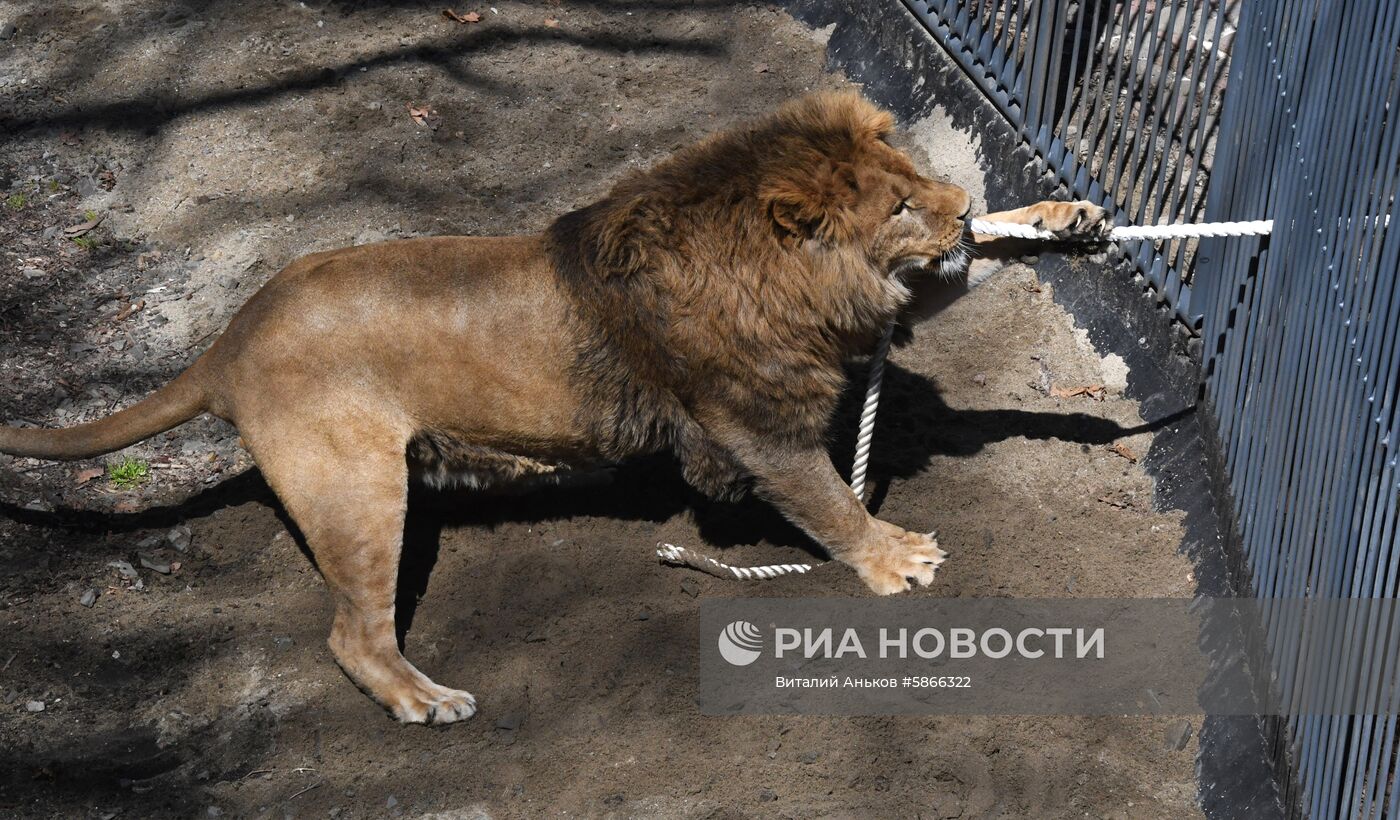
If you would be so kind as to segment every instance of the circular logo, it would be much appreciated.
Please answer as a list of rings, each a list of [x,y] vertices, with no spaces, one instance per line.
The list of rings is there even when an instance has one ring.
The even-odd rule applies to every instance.
[[[737,666],[746,666],[758,659],[763,644],[761,632],[758,627],[746,621],[735,621],[726,626],[718,638],[718,647],[721,655],[729,664]]]

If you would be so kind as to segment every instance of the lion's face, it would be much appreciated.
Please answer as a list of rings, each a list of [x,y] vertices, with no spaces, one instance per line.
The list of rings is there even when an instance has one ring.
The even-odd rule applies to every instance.
[[[956,186],[931,180],[918,174],[908,156],[880,141],[867,152],[868,160],[856,167],[857,184],[853,218],[857,226],[853,238],[865,246],[865,252],[872,266],[885,275],[895,277],[933,267],[947,277],[964,273],[969,259],[964,242],[965,229],[964,220],[970,206],[970,197],[966,191]]]
[[[950,276],[964,273],[968,258],[963,241],[970,198],[964,189],[921,176],[908,156],[886,142],[894,125],[890,115],[852,96],[806,100],[789,109],[788,119],[809,127],[791,138],[791,145],[777,149],[777,168],[766,181],[761,197],[780,232],[816,252],[846,251],[882,276],[896,278],[931,266]]]

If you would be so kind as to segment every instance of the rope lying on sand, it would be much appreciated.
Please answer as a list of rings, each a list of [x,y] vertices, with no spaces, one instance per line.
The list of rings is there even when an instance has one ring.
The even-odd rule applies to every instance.
[[[1084,241],[1104,241],[1163,240],[1206,237],[1267,235],[1272,232],[1273,220],[1142,226],[1114,226],[1103,236],[1083,236]],[[851,476],[851,490],[863,501],[869,457],[882,384],[884,367],[894,328],[891,322],[872,354],[866,393],[860,417],[855,455]],[[747,580],[767,579],[789,574],[804,574],[815,568],[813,564],[785,564],[747,567],[735,567],[673,544],[664,543],[657,546],[657,556],[663,564],[689,567],[720,578]],[[1060,239],[1055,233],[1023,224],[972,219],[968,224],[971,231],[982,235],[1047,240]]]

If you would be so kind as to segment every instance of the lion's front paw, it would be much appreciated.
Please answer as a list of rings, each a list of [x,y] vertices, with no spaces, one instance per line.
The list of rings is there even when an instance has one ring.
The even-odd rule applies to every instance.
[[[883,531],[878,543],[869,548],[850,556],[847,561],[876,594],[887,595],[909,590],[911,581],[925,587],[932,582],[936,568],[945,560],[947,554],[939,548],[934,533],[923,534],[911,532],[877,521]]]
[[[1061,202],[1045,201],[1032,206],[1036,218],[1033,224],[1038,229],[1053,232],[1058,239],[1071,239],[1102,238],[1109,227],[1106,210],[1087,201]]]
[[[477,711],[477,701],[471,693],[440,686],[425,678],[409,690],[399,693],[387,704],[395,718],[405,723],[426,724],[430,725],[454,723],[471,718]]]

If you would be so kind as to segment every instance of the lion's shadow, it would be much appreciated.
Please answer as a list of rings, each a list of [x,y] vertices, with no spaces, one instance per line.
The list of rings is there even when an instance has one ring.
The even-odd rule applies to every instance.
[[[411,491],[398,605],[401,637],[410,627],[418,598],[425,593],[444,528],[462,526],[491,528],[510,523],[535,523],[582,516],[662,522],[689,511],[706,546],[722,549],[761,541],[804,549],[821,558],[822,550],[767,503],[751,495],[737,502],[720,502],[705,497],[686,485],[674,460],[664,455],[635,460],[610,470],[523,491],[490,493],[490,504],[464,497],[462,492],[440,492],[417,486]],[[954,409],[944,402],[934,381],[890,362],[886,367],[880,414],[868,473],[872,510],[878,511],[893,481],[917,475],[937,456],[971,457],[990,444],[1010,438],[1056,439],[1084,444],[1106,444],[1128,435],[1159,429],[1194,411],[1190,408],[1132,427],[1084,413],[1049,413],[1009,409],[987,410]],[[863,366],[848,367],[849,384],[833,423],[830,437],[832,458],[844,478],[849,476],[865,376]]]
[[[819,557],[822,550],[768,504],[752,496],[736,502],[721,502],[706,498],[685,484],[677,464],[669,455],[636,459],[612,469],[569,477],[557,484],[492,491],[436,491],[417,484],[411,487],[398,594],[400,637],[407,632],[436,562],[443,531],[451,527],[494,528],[513,523],[539,523],[582,516],[661,523],[689,511],[706,546],[720,549],[762,541],[804,549]],[[892,481],[918,475],[936,456],[971,457],[990,444],[1010,438],[1056,439],[1084,444],[1106,444],[1124,436],[1156,430],[1193,411],[1192,407],[1130,428],[1090,414],[1035,412],[1011,409],[973,410],[950,408],[931,379],[890,362],[886,367],[880,414],[869,469],[872,510],[878,511]],[[256,472],[232,479],[183,503],[129,514],[43,513],[0,504],[0,514],[31,523],[118,531],[168,525],[192,516],[207,515],[220,508],[253,501],[271,505],[294,534],[296,528]],[[849,385],[831,426],[831,456],[844,478],[849,472],[865,378],[864,366],[848,367]],[[298,533],[298,545],[311,557]]]

